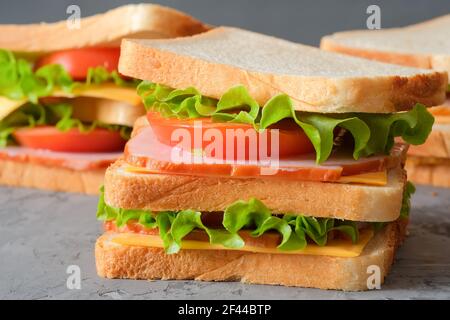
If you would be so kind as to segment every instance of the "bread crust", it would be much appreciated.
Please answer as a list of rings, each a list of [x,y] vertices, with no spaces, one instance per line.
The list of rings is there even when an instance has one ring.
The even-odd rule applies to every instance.
[[[408,173],[408,179],[414,183],[419,184],[427,185],[431,185],[439,187],[445,187],[450,188],[450,165],[448,161],[443,163],[432,163],[422,162],[420,157],[409,156],[406,162],[406,169]]]
[[[450,15],[446,15],[401,28],[395,28],[379,30],[358,30],[339,32],[322,38],[320,47],[325,50],[332,51],[384,62],[415,67],[450,71],[450,55],[449,46],[444,46],[448,41],[448,33],[446,33],[450,25]],[[348,40],[353,40],[352,44],[347,43]]]
[[[381,283],[383,282],[394,260],[395,252],[404,239],[406,232],[407,220],[400,220],[389,224],[374,237],[365,248],[360,256],[353,258],[332,257],[328,256],[294,255],[251,253],[239,251],[215,250],[182,250],[177,254],[168,255],[164,253],[163,249],[157,248],[124,246],[107,240],[114,234],[104,234],[96,242],[95,251],[97,272],[99,276],[108,278],[180,280],[184,279],[206,281],[239,281],[245,283],[278,285],[352,291],[368,290],[368,267],[374,265],[380,268]]]
[[[240,179],[174,175],[133,173],[125,170],[126,165],[123,160],[119,160],[108,168],[105,175],[105,201],[111,206],[128,209],[143,209],[155,211],[176,211],[188,209],[210,212],[223,211],[232,203],[238,200],[247,200],[252,197],[259,199],[275,213],[284,213],[301,214],[319,217],[329,217],[359,221],[393,221],[398,218],[400,211],[406,177],[405,170],[398,168],[389,171],[389,180],[387,186],[368,186],[352,184],[325,183],[321,182],[272,179]]]
[[[127,5],[99,14],[81,19],[80,28],[68,28],[66,20],[54,23],[46,23],[22,25],[0,25],[0,32],[2,36],[0,40],[0,48],[8,49],[17,52],[38,53],[38,54],[60,50],[98,46],[119,46],[121,38],[168,38],[184,36],[206,31],[210,28],[194,18],[179,11],[170,8],[152,4],[139,4],[137,5]]]
[[[448,56],[436,55],[430,55],[415,53],[416,54],[408,53],[404,53],[388,51],[384,51],[373,49],[356,48],[342,45],[335,42],[331,36],[322,38],[320,46],[323,50],[336,52],[349,55],[382,62],[412,67],[428,69],[444,70],[450,73],[450,53]]]
[[[46,166],[41,164],[0,159],[0,184],[9,186],[20,187],[28,187],[54,191],[75,192],[95,195],[99,193],[99,189],[103,182],[105,169],[97,169],[84,171],[80,171],[59,167],[54,167]]]
[[[136,78],[164,84],[174,88],[184,88],[193,86],[206,96],[218,98],[230,88],[239,84],[244,85],[252,96],[260,105],[264,105],[269,99],[282,92],[290,96],[296,110],[322,113],[365,112],[383,113],[409,110],[418,102],[430,106],[440,104],[444,101],[448,75],[444,72],[426,72],[417,69],[417,74],[388,76],[347,77],[305,76],[286,74],[274,74],[240,68],[234,65],[213,62],[206,59],[197,58],[170,50],[155,47],[158,41],[124,39],[122,43],[119,70],[122,74]],[[166,45],[184,43],[188,46],[195,40],[206,42],[212,38],[216,39],[222,37],[226,41],[228,35],[239,32],[245,34],[242,30],[222,27],[185,39],[159,40]],[[311,48],[297,44],[296,50],[310,54]],[[348,58],[336,56],[336,61]],[[283,44],[292,47],[294,44]],[[365,64],[364,60],[358,63]],[[279,39],[272,39],[279,42]]]
[[[321,39],[320,48],[324,50],[345,54],[382,62],[412,67],[428,69],[432,68],[431,56],[420,54],[414,54],[382,51],[374,49],[368,49],[345,46],[336,42],[335,41],[332,36],[326,36]]]
[[[450,125],[435,125],[432,131],[423,145],[411,145],[408,151],[408,156],[423,157],[428,157],[450,159]]]

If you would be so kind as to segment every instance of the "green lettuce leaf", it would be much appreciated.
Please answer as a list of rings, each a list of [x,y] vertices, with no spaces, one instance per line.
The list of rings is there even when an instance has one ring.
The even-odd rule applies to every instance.
[[[116,219],[118,214],[119,214],[120,209],[116,208],[106,205],[104,198],[104,186],[101,186],[99,200],[97,206],[97,210],[96,215],[97,219],[107,221]]]
[[[6,147],[11,140],[11,136],[14,131],[17,127],[33,127],[37,125],[41,125],[47,123],[47,113],[44,107],[40,105],[26,104],[8,116],[0,122],[0,147]]]
[[[201,221],[201,213],[193,210],[185,210],[177,213],[174,218],[170,228],[170,233],[174,242],[168,247],[173,251],[168,251],[168,253],[177,253],[181,248],[181,242],[183,238],[195,229],[199,229],[203,230],[207,233],[212,244],[220,244],[225,247],[234,248],[241,247],[245,244],[240,237],[236,234],[226,232],[222,230],[206,228]]]
[[[49,96],[53,91],[55,87],[59,87],[66,91],[70,91],[72,87],[73,82],[70,76],[61,65],[47,65],[40,68],[34,72],[32,64],[24,59],[16,59],[14,55],[9,51],[4,50],[0,50],[0,95],[14,100],[25,99],[36,104],[39,98]]]
[[[160,236],[163,241],[166,253],[174,253],[179,252],[183,238],[194,230],[204,230],[209,237],[210,243],[219,244],[228,248],[242,248],[245,244],[239,234],[240,230],[249,230],[252,237],[258,237],[271,230],[278,232],[283,237],[277,248],[282,251],[304,249],[308,243],[308,239],[321,246],[327,245],[329,231],[336,231],[347,235],[355,244],[358,240],[358,229],[355,222],[328,218],[317,218],[293,215],[285,215],[281,218],[273,215],[270,211],[261,201],[254,199],[247,201],[238,201],[228,206],[224,212],[222,224],[224,229],[212,229],[205,226],[201,219],[201,212],[190,210],[184,210],[177,212],[166,211],[155,213],[145,210],[123,209],[111,207],[104,202],[104,191],[102,187],[97,210],[97,219],[105,221],[114,220],[118,227],[122,226],[131,220],[136,221],[148,228],[158,228]]]
[[[334,134],[336,128],[345,129],[352,137],[354,142],[353,151],[354,159],[381,153],[388,154],[394,143],[394,137],[402,137],[407,143],[416,144],[422,144],[430,133],[434,120],[432,116],[423,105],[417,104],[411,111],[388,114],[349,113],[343,114],[321,114],[295,111],[290,97],[284,94],[280,94],[271,98],[264,106],[260,107],[243,86],[236,86],[225,92],[219,100],[202,96],[196,88],[175,89],[159,84],[144,81],[136,88],[147,110],[159,111],[164,117],[173,117],[181,119],[190,118],[210,117],[217,122],[234,122],[250,124],[260,130],[265,129],[285,119],[293,119],[305,133],[314,146],[317,163],[323,163],[328,159],[333,149]]]
[[[16,58],[13,53],[7,50],[0,49],[0,95],[15,100],[25,99],[37,105],[39,98],[51,96],[55,89],[59,88],[67,92],[71,92],[76,86],[94,84],[99,84],[107,82],[112,82],[119,86],[129,86],[136,87],[139,82],[138,80],[125,80],[115,71],[109,72],[103,67],[90,68],[88,71],[86,82],[77,82],[73,80],[63,66],[56,64],[45,65],[34,71],[32,63],[24,59]]]
[[[125,87],[136,87],[140,82],[140,80],[134,79],[130,80],[126,80],[120,76],[116,70],[110,72],[102,66],[97,66],[99,67],[89,68],[88,71],[85,84],[89,85],[92,84],[100,84],[108,82],[112,82],[118,86]]]
[[[409,216],[410,211],[411,207],[411,198],[414,193],[415,193],[416,189],[413,183],[412,183],[408,181],[406,184],[405,189],[403,195],[402,205],[400,215],[401,218],[408,218]]]
[[[277,230],[282,236],[282,241],[278,247],[281,248],[288,242],[292,232],[291,228],[286,221],[278,217],[272,215],[271,211],[259,200],[252,198],[248,202],[242,201],[238,201],[228,206],[224,212],[223,223],[224,228],[229,232],[236,235],[238,231],[244,228],[255,227],[251,234],[252,236],[257,237],[270,230]]]
[[[16,128],[31,128],[37,125],[55,125],[59,130],[64,132],[73,128],[78,128],[81,133],[88,133],[97,128],[104,128],[113,131],[119,131],[122,138],[129,140],[132,128],[126,126],[106,124],[101,122],[96,121],[87,124],[77,119],[72,118],[73,108],[70,104],[65,103],[48,105],[33,104],[29,103],[22,106],[9,115],[4,119],[0,121],[0,147],[4,147],[13,142],[11,137]]]

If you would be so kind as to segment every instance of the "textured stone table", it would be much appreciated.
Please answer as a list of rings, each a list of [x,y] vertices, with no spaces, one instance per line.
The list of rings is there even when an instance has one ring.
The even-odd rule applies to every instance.
[[[400,251],[391,273],[382,289],[359,293],[351,293],[271,286],[246,285],[239,283],[207,283],[187,281],[151,281],[105,280],[96,276],[93,250],[95,240],[101,232],[101,224],[95,220],[96,197],[79,195],[47,192],[29,189],[19,189],[0,187],[0,299],[140,299],[144,298],[155,299],[333,299],[426,299],[440,298],[450,299],[450,190],[420,187],[413,199],[411,234]],[[81,272],[81,289],[68,289],[66,285],[68,275],[66,271],[69,265],[79,265]]]

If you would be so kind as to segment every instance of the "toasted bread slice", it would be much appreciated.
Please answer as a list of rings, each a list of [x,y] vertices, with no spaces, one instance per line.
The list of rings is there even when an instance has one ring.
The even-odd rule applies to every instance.
[[[247,200],[254,197],[262,201],[275,213],[285,213],[300,214],[318,217],[329,217],[359,221],[393,221],[397,219],[400,213],[404,186],[406,179],[405,171],[399,167],[389,172],[388,184],[384,186],[373,186],[305,181],[270,179],[240,179],[140,173],[134,173],[126,170],[127,165],[123,160],[119,160],[107,169],[105,176],[105,201],[111,206],[128,209],[143,209],[155,211],[176,211],[188,209],[209,212],[217,212],[224,211],[228,205],[238,200]]]
[[[435,124],[431,133],[428,137],[425,143],[421,145],[411,146],[408,151],[409,155],[420,157],[428,157],[450,159],[450,124]]]
[[[264,105],[270,98],[279,93],[286,93],[291,97],[296,110],[326,113],[359,112],[368,112],[381,113],[408,110],[418,102],[431,106],[440,104],[444,101],[447,84],[447,73],[443,72],[392,66],[325,52],[315,48],[260,34],[235,28],[222,27],[194,36],[169,40],[124,40],[121,47],[121,57],[119,63],[119,71],[123,74],[136,78],[164,84],[176,88],[196,87],[204,96],[219,98],[225,91],[236,85],[244,85],[252,96],[260,105]]]
[[[444,159],[425,157],[421,157],[409,156],[406,162],[406,168],[408,172],[408,179],[413,182],[417,184],[431,185],[441,187],[450,187],[450,159]]]
[[[17,187],[28,187],[54,191],[74,192],[98,195],[100,186],[103,184],[105,169],[96,169],[81,171],[60,167],[48,166],[40,164],[10,160],[0,159],[0,184]]]
[[[18,52],[35,53],[36,54],[68,49],[101,46],[112,46],[119,47],[121,38],[168,38],[184,36],[206,31],[209,27],[197,20],[183,13],[173,9],[153,4],[139,4],[119,7],[110,11],[81,19],[79,28],[69,28],[66,20],[54,23],[46,23],[22,25],[0,25],[0,48]]]
[[[341,32],[322,38],[321,45],[322,49],[389,63],[415,67],[428,68],[450,72],[450,14],[435,19],[402,28],[378,30],[362,30]],[[407,164],[408,175],[412,181],[416,183],[450,187],[450,166],[443,164],[424,163],[420,161],[420,157],[446,159],[450,158],[450,125],[440,123],[437,117],[437,122],[434,126],[431,134],[423,145],[411,146],[407,153],[413,157]]]
[[[322,38],[321,44],[321,48],[325,50],[339,52],[390,63],[416,67],[450,71],[450,15],[440,17],[414,25],[401,28],[377,30],[362,30],[339,32]]]
[[[394,259],[395,252],[405,237],[407,220],[400,220],[389,224],[374,237],[367,245],[360,256],[352,258],[321,256],[251,253],[239,251],[215,250],[182,250],[178,253],[169,255],[159,248],[120,245],[109,240],[115,235],[106,233],[97,240],[95,250],[97,272],[100,276],[109,278],[146,279],[192,279],[206,281],[240,281],[246,283],[309,287],[353,291],[368,290],[369,266],[378,266],[380,270],[380,277],[381,283],[389,271]]]

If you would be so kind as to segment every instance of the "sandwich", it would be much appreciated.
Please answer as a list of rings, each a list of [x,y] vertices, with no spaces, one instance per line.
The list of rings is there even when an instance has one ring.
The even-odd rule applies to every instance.
[[[450,71],[450,14],[435,19],[401,28],[378,30],[365,30],[341,32],[324,37],[321,42],[322,49],[389,63],[422,68]],[[447,90],[447,98],[445,102],[429,110],[436,120],[428,140],[422,145],[409,148],[406,165],[411,181],[417,183],[445,187],[450,187],[450,84]]]
[[[204,31],[208,28],[200,22],[180,12],[159,5],[126,5],[104,13],[80,19],[79,29],[69,25],[67,21],[25,25],[0,25],[0,185],[31,187],[60,191],[82,192],[96,195],[102,183],[106,167],[120,157],[135,120],[146,112],[136,91],[137,80],[122,76],[117,70],[120,51],[120,42],[123,37],[171,38],[185,36]]]
[[[103,222],[105,233],[97,239],[95,251],[97,272],[101,277],[137,279],[191,279],[207,281],[225,281],[234,280],[250,283],[346,290],[368,290],[368,273],[375,265],[381,284],[393,261],[395,252],[405,236],[413,185],[408,184],[403,166],[408,143],[423,144],[434,121],[426,106],[443,103],[447,83],[447,72],[395,66],[346,56],[236,28],[219,27],[198,35],[168,40],[128,39],[122,40],[119,71],[126,76],[142,80],[137,90],[147,110],[146,116],[137,120],[122,157],[107,169],[96,217]],[[394,142],[394,137],[403,137],[405,143]]]

